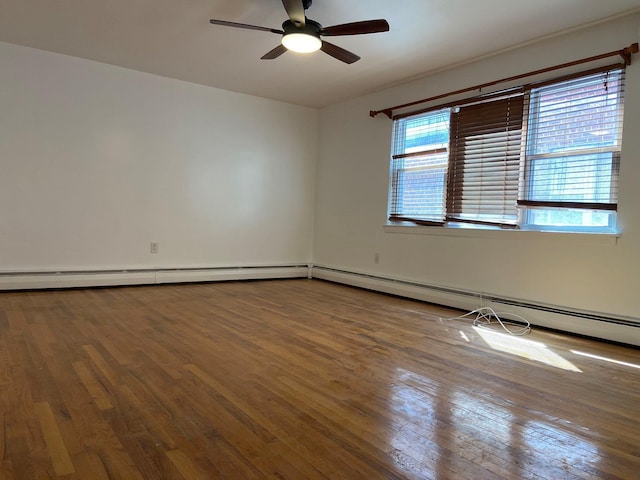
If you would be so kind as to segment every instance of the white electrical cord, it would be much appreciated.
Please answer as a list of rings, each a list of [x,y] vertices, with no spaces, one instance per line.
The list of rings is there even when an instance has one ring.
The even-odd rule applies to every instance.
[[[530,322],[524,318],[516,314],[510,313],[509,315],[522,321],[524,325],[517,323],[502,320],[496,312],[491,307],[482,307],[460,316],[447,319],[448,320],[462,320],[475,315],[473,322],[473,327],[495,330],[489,326],[492,324],[499,324],[502,329],[510,335],[519,336],[526,335],[531,331]],[[505,315],[503,312],[499,314]]]

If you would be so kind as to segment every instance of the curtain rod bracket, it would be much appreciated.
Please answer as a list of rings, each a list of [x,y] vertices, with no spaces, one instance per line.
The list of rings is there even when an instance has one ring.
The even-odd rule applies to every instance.
[[[623,59],[625,63],[625,65],[631,65],[631,55],[639,53],[640,49],[639,44],[635,43],[630,46],[626,48],[623,49],[620,54]]]
[[[386,109],[384,110],[376,111],[372,110],[369,112],[369,116],[372,118],[376,117],[378,114],[383,113],[390,119],[392,119],[393,114],[391,109]]]

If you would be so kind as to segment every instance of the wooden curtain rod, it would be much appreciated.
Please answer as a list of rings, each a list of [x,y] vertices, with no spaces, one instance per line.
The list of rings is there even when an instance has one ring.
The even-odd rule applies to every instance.
[[[623,49],[598,55],[537,70],[473,86],[442,94],[416,101],[379,110],[374,110],[370,111],[370,117],[375,117],[382,112],[390,119],[392,119],[394,110],[405,108],[440,99],[450,96],[468,92],[507,82],[553,71],[599,60],[615,56],[621,56],[625,65],[631,65],[631,55],[639,53],[640,49],[638,43],[634,43]]]

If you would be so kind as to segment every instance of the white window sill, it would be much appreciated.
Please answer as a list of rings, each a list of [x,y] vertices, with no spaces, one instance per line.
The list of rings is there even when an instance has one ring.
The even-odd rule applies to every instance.
[[[442,226],[421,226],[407,222],[403,223],[383,224],[384,233],[426,235],[452,237],[470,238],[527,240],[540,241],[568,242],[573,244],[616,245],[621,233],[580,232],[570,231],[512,229],[502,229],[498,227],[462,224]]]

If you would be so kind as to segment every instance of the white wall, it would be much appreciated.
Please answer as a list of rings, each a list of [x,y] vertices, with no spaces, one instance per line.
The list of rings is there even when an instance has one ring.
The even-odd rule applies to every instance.
[[[227,266],[308,263],[311,259],[314,180],[317,147],[318,111],[137,72],[116,67],[0,42],[0,271]],[[159,255],[150,255],[150,241],[159,242]]]
[[[433,227],[420,230],[422,234],[392,233],[382,229],[386,222],[391,122],[383,115],[369,119],[368,112],[501,78],[626,47],[639,40],[640,16],[635,15],[560,36],[433,75],[429,77],[330,107],[321,112],[320,152],[318,161],[314,251],[314,264],[344,270],[492,294],[560,306],[640,319],[640,158],[640,56],[634,56],[634,64],[628,67],[622,164],[621,169],[619,220],[623,235],[617,240],[563,234],[527,232],[449,232]],[[379,252],[379,265],[373,261]]]

